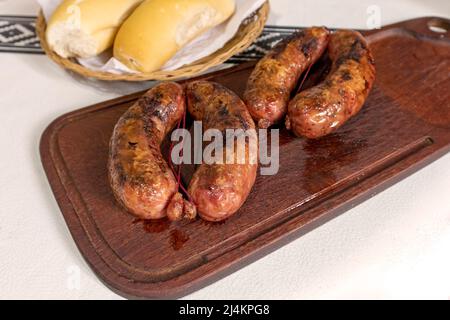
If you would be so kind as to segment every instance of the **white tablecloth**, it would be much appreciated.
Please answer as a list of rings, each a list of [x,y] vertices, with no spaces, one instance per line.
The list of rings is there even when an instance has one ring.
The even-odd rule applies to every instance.
[[[346,298],[429,298],[450,299],[450,154],[414,175],[321,227],[260,260],[209,286],[186,297],[202,299],[217,298],[223,299]],[[54,118],[71,110],[141,89],[142,85],[104,84],[99,86],[71,76],[42,55],[0,53],[0,153],[0,298],[65,298],[69,299],[120,298],[101,283],[86,264],[73,242],[49,187],[40,162],[38,145],[41,133]],[[450,17],[450,2],[446,0],[410,0],[316,1],[272,0],[272,12],[269,23],[283,25],[325,25],[333,27],[366,28],[368,5],[379,5],[382,25],[429,14]],[[32,0],[0,0],[0,14],[35,15],[38,9]]]

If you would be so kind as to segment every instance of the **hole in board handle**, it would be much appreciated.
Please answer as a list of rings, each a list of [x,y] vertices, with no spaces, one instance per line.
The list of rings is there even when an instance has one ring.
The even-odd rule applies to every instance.
[[[450,22],[442,19],[433,19],[429,21],[428,22],[428,28],[433,32],[442,34],[447,33],[450,28]]]

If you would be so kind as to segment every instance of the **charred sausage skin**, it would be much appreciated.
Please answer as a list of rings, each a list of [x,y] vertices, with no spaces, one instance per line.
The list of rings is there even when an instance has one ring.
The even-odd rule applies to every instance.
[[[258,62],[248,81],[246,90],[244,94],[244,100],[254,120],[260,128],[266,128],[283,120],[286,114],[289,101],[292,92],[296,86],[301,75],[308,67],[316,62],[322,55],[326,49],[329,37],[329,31],[324,27],[313,27],[298,32],[277,45],[263,58]]]
[[[365,101],[375,81],[375,71],[374,60],[367,43],[363,36],[359,32],[348,30],[340,30],[331,35],[329,46],[329,55],[333,64],[330,73],[324,81],[318,85],[300,93],[289,103],[286,127],[290,128],[297,136],[303,136],[309,138],[319,138],[332,132],[341,126],[350,118],[359,112]]]
[[[234,148],[235,163],[227,164],[224,156],[223,163],[202,164],[197,168],[189,185],[188,191],[197,207],[198,214],[204,219],[210,221],[221,221],[231,216],[242,206],[249,194],[251,189],[255,182],[257,169],[257,158],[255,162],[250,162],[251,142],[256,146],[256,150],[252,149],[257,155],[257,139],[256,134],[245,141],[245,161],[241,164],[237,163],[237,143],[236,139],[231,147]],[[244,103],[235,93],[216,83],[204,81],[197,81],[187,85],[186,90],[188,110],[193,118],[198,121],[202,121],[203,130],[218,129],[225,138],[226,129],[241,129],[246,130],[255,129],[255,124]],[[224,150],[227,143],[223,142]]]
[[[168,215],[167,208],[178,212],[169,212],[169,215],[179,217],[183,206],[180,207],[180,196],[176,196],[178,189],[177,181],[161,153],[160,146],[164,138],[175,126],[185,111],[185,96],[182,86],[171,82],[158,85],[150,90],[131,107],[125,112],[116,125],[110,143],[110,150],[108,166],[110,183],[116,199],[131,213],[142,219],[158,219]]]

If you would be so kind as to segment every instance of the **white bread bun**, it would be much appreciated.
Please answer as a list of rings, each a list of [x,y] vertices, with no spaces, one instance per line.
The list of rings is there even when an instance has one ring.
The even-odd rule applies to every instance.
[[[85,58],[94,56],[99,54],[111,47],[118,29],[123,22],[143,0],[65,0],[61,4],[55,11],[47,24],[46,37],[48,43],[51,49],[64,58],[75,57],[80,57]]]
[[[192,40],[209,29],[220,24],[229,18],[235,12],[235,0],[145,0],[123,24],[118,33],[114,45],[114,57],[130,68],[142,72],[150,72],[160,69],[175,53]]]

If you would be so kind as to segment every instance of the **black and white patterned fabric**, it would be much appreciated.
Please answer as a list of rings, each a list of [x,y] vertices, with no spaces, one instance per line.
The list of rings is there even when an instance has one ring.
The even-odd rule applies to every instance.
[[[265,26],[264,30],[259,37],[248,49],[241,53],[232,57],[227,63],[237,64],[248,61],[259,59],[265,55],[273,46],[281,40],[287,37],[301,28],[289,27]]]
[[[39,40],[35,31],[35,17],[15,16],[0,16],[0,52],[36,53],[44,53],[40,46]]]
[[[0,16],[0,52],[35,53],[44,53],[40,46],[39,40],[35,31],[35,21],[36,17],[24,16]],[[261,58],[275,44],[282,39],[288,36],[300,28],[289,27],[266,26],[257,41],[245,51],[231,58],[225,63],[236,64]]]

